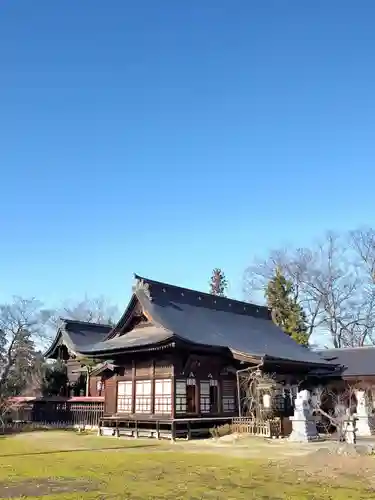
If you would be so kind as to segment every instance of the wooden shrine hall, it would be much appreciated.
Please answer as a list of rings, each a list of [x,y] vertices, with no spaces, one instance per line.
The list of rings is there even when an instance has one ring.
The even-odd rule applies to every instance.
[[[335,366],[311,350],[298,344],[273,323],[268,308],[154,281],[136,275],[130,301],[123,315],[114,327],[64,319],[45,357],[64,360],[67,364],[70,388],[74,388],[85,372],[79,361],[88,358],[97,363],[87,384],[86,396],[101,396],[105,403],[105,413],[101,423],[103,431],[114,428],[118,435],[135,435],[186,437],[204,432],[211,428],[228,422],[239,414],[240,393],[237,375],[252,367],[279,374],[285,386],[294,387],[307,377],[334,370]]]

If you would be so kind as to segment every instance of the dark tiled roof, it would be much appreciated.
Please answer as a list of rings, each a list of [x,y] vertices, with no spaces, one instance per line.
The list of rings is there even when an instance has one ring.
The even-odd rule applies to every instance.
[[[53,342],[49,349],[44,353],[45,357],[51,357],[60,342],[64,343],[72,352],[79,352],[87,346],[91,346],[104,340],[112,329],[112,325],[105,325],[61,318],[62,323]]]
[[[152,318],[155,325],[154,330],[144,329],[137,329],[118,336],[113,336],[91,348],[85,353],[111,351],[115,348],[124,350],[164,341],[175,336],[197,344],[229,348],[234,355],[245,355],[259,357],[267,357],[317,365],[326,363],[318,354],[296,343],[272,322],[267,308],[230,299],[215,296],[150,280],[137,276],[138,284],[133,291],[143,310]],[[126,322],[124,318],[130,317],[127,310],[118,324],[123,328]],[[130,303],[134,303],[134,297]]]
[[[144,326],[140,328],[136,328],[121,336],[118,336],[81,348],[81,352],[85,354],[114,351],[122,349],[127,349],[151,346],[165,341],[174,336],[173,333],[162,327],[151,325],[149,326]]]
[[[328,349],[317,351],[323,358],[332,363],[339,364],[344,366],[343,376],[368,376],[375,375],[375,347],[371,346],[365,346],[363,347]]]

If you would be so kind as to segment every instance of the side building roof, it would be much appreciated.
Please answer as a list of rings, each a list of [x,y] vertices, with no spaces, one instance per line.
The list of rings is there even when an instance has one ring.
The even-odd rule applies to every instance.
[[[319,354],[298,344],[272,322],[269,310],[265,307],[216,296],[147,279],[136,275],[136,282],[129,305],[118,324],[110,333],[106,339],[94,344],[84,346],[81,351],[85,356],[144,348],[178,339],[195,344],[229,349],[234,357],[255,357],[282,360],[318,366],[331,366]],[[136,304],[140,305],[145,316],[151,320],[151,326],[127,330],[131,316],[131,311],[135,308]]]
[[[375,376],[375,346],[363,346],[361,347],[350,347],[344,348],[326,349],[317,351],[323,358],[329,362],[343,366],[342,377]]]
[[[51,345],[43,355],[47,358],[54,358],[58,347],[63,343],[72,353],[80,353],[82,349],[84,350],[93,345],[106,339],[113,327],[110,325],[106,325],[62,318],[61,319],[61,324]]]

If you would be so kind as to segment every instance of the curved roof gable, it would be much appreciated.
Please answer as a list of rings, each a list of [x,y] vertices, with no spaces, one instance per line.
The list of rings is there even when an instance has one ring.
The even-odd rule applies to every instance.
[[[51,345],[43,355],[47,358],[52,358],[55,356],[57,347],[62,344],[67,346],[66,347],[71,351],[75,353],[79,352],[87,346],[90,346],[104,340],[112,329],[112,325],[106,325],[62,318],[61,319],[62,323],[58,330],[56,335]]]

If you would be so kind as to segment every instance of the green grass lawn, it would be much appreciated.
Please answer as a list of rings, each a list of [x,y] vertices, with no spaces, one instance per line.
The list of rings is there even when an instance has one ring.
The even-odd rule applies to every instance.
[[[367,465],[367,473],[356,474],[353,460],[344,473],[324,476],[309,472],[303,465],[298,472],[291,464],[230,457],[227,453],[187,453],[185,449],[177,445],[149,440],[118,440],[102,437],[78,435],[71,432],[46,431],[0,438],[0,498],[4,498],[83,499],[200,499],[221,499],[229,500],[246,499],[269,500],[286,499],[305,500],[320,499],[324,500],[375,499],[375,489],[370,489],[373,472]]]

